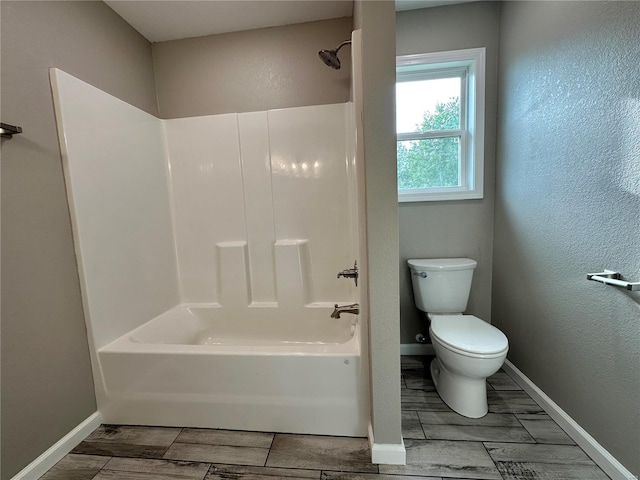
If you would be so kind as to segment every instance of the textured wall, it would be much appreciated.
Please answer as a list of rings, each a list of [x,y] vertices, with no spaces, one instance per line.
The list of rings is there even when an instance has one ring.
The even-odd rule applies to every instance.
[[[640,280],[640,41],[640,2],[504,2],[501,19],[500,86],[500,113],[496,202],[493,295],[493,321],[510,339],[509,359],[633,473],[640,474],[640,374],[640,292],[630,292],[586,281],[586,273],[606,269],[618,270],[632,281]]]
[[[394,1],[360,1],[355,4],[356,27],[362,29],[363,101],[363,144],[365,160],[367,266],[369,309],[372,412],[372,423],[375,442],[382,444],[401,444],[399,324],[399,304],[397,262],[398,254],[396,165],[395,157],[395,42]]]
[[[415,307],[409,271],[405,260],[411,258],[469,257],[479,261],[476,268],[467,312],[491,322],[491,285],[493,246],[493,221],[497,100],[497,77],[499,6],[497,2],[478,2],[467,4],[400,12],[396,16],[396,50],[398,55],[402,55],[482,47],[486,47],[486,89],[484,175],[484,196],[482,200],[406,203],[399,203],[401,343],[414,343],[416,333],[427,334],[428,329],[425,317]]]
[[[350,47],[340,49],[341,71],[332,70],[321,62],[316,53],[321,49],[332,49],[342,41],[351,37],[352,19],[348,17],[330,20],[163,42],[153,44],[153,56],[161,118],[178,118],[214,114],[259,111],[281,108],[348,102],[350,90]]]
[[[1,6],[1,47],[2,121],[23,126],[24,133],[2,143],[2,349],[2,480],[11,477],[96,410],[83,314],[48,73],[48,67],[57,66],[152,113],[156,113],[151,45],[102,2],[22,2],[2,1]]]

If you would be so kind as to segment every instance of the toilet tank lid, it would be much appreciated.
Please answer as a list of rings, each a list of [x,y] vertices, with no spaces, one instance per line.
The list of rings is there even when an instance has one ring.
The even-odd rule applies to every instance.
[[[467,258],[439,258],[437,259],[411,259],[407,261],[411,269],[418,271],[450,271],[459,270],[476,269],[477,263],[475,260]]]

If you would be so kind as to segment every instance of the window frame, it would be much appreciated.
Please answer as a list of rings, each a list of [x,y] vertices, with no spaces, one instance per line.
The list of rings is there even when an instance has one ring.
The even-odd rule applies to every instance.
[[[485,99],[485,63],[486,49],[482,47],[469,49],[421,54],[396,56],[396,82],[434,79],[440,76],[458,76],[450,74],[466,70],[466,81],[461,86],[461,129],[424,132],[397,133],[397,141],[415,140],[433,138],[460,138],[460,187],[434,187],[419,189],[398,190],[398,202],[411,202],[478,199],[483,199],[484,167],[484,121]]]

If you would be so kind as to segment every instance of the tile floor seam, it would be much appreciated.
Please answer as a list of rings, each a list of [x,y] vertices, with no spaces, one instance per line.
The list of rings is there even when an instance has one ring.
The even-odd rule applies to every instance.
[[[198,480],[205,480],[209,473],[213,464],[214,463],[204,462],[200,462],[198,463],[203,463],[208,465],[208,466],[202,478]]]
[[[186,427],[181,427],[180,430],[176,436],[171,442],[168,446],[164,453],[163,452],[162,459],[164,456],[177,440],[183,432],[184,431]]]
[[[505,443],[513,445],[536,445],[536,443],[523,442],[519,441],[511,441],[503,440],[499,441],[491,440],[465,439],[455,440],[444,438],[426,438],[424,439],[408,439],[414,441],[430,441],[434,442],[445,441],[449,442],[472,443]],[[556,446],[565,446],[560,444]],[[539,444],[542,445],[549,445],[547,444]]]
[[[522,423],[520,418],[518,418],[517,414],[512,415],[515,417],[518,422],[529,434],[533,439],[535,444],[537,444],[539,443],[537,437],[536,439]],[[546,412],[545,413],[546,415]]]
[[[269,457],[271,454],[271,450],[273,447],[273,442],[275,442],[277,433],[274,433],[270,443],[269,446],[269,450],[266,457],[264,457],[264,465],[261,465],[266,468],[267,464],[268,462],[269,464]]]
[[[273,435],[269,446],[267,455],[265,459],[263,467],[264,466],[265,468],[267,464],[270,456],[273,445],[274,444],[277,433],[273,431],[272,435]]]
[[[105,461],[105,463],[92,478],[91,480],[92,480],[98,476],[112,460],[113,458],[113,456],[112,455],[106,463]]]
[[[91,478],[90,480],[92,480],[96,478],[100,472],[104,469],[104,464]],[[105,466],[107,462],[108,464],[108,460],[105,464]]]
[[[485,442],[481,442],[484,449],[487,454],[493,463],[496,470],[500,476],[503,480],[507,480],[502,474],[498,466],[498,465],[497,461],[493,459],[493,458],[488,450],[487,445],[486,447]]]
[[[424,439],[427,439],[427,434],[425,430],[424,425],[420,419],[420,417],[417,411],[415,411],[416,415],[417,419],[418,417],[418,422],[421,428]]]

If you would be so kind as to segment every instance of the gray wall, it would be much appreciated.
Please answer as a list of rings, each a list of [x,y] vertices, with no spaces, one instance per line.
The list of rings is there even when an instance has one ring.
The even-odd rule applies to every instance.
[[[640,294],[586,281],[586,273],[606,269],[618,270],[632,281],[640,280],[640,12],[640,2],[504,2],[501,19],[500,86],[500,113],[496,202],[493,299],[493,322],[506,333],[510,342],[509,359],[636,476],[640,473]]]
[[[372,424],[375,444],[400,444],[402,440],[401,431],[399,305],[397,265],[398,249],[395,125],[395,3],[391,1],[370,1],[360,0],[355,3],[354,20],[355,27],[362,29],[363,97],[363,141],[365,160],[366,216],[366,236],[368,260],[363,272],[367,278],[369,307],[369,331],[371,376]]]
[[[23,126],[24,133],[2,141],[1,199],[2,289],[2,363],[1,447],[2,479],[10,478],[96,410],[86,334],[49,79],[48,67],[56,66],[153,114],[157,114],[150,44],[102,2],[23,2],[1,1],[1,49],[2,121]]]
[[[316,53],[321,49],[333,49],[343,40],[351,38],[352,17],[341,18],[308,23],[215,35],[152,44],[160,114],[162,118],[175,118],[236,112],[261,111],[267,109],[348,102],[350,94],[351,51],[349,47],[342,48],[339,53],[342,69],[332,70],[321,62]]]
[[[491,322],[491,283],[493,256],[493,224],[497,98],[497,72],[499,25],[499,4],[495,2],[479,2],[467,4],[400,12],[396,16],[396,50],[398,55],[402,55],[482,47],[486,47],[486,110],[485,114],[484,199],[460,201],[405,203],[399,203],[401,343],[414,343],[417,332],[427,334],[428,328],[425,318],[415,307],[409,271],[405,260],[412,258],[469,257],[478,261],[467,312]]]

